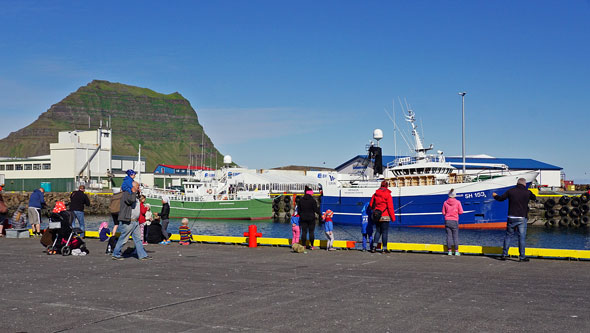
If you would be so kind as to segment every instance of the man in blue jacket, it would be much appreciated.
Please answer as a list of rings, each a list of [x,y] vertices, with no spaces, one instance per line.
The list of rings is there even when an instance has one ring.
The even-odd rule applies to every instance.
[[[44,197],[44,188],[38,188],[30,195],[28,211],[28,217],[32,227],[33,231],[33,235],[36,236],[41,235],[40,229],[41,217],[41,209],[45,207],[46,203]]]

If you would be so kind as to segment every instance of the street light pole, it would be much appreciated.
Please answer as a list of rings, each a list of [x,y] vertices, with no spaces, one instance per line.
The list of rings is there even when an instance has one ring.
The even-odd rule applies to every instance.
[[[465,153],[465,114],[464,101],[464,97],[466,94],[466,92],[460,92],[459,95],[461,95],[462,99],[462,160],[463,164],[462,171],[464,175],[466,173],[466,169],[465,162],[466,164]]]

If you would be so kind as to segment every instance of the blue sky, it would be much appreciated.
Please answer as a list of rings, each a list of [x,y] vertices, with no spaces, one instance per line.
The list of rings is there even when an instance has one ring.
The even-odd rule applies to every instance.
[[[264,168],[293,164],[335,166],[364,151],[374,128],[382,128],[386,135],[382,142],[385,154],[393,154],[393,127],[384,110],[391,112],[393,99],[405,98],[422,121],[426,144],[432,143],[448,155],[461,155],[461,100],[457,93],[466,90],[467,154],[533,158],[563,167],[568,179],[590,183],[590,155],[587,150],[590,115],[590,1],[180,1],[168,2],[144,1],[0,1],[0,114],[3,120],[0,138],[30,123],[51,106],[94,78],[147,87],[162,93],[179,92],[191,102],[207,132],[223,154],[231,154],[236,162],[249,167]],[[408,152],[398,138],[398,151]],[[396,113],[402,111],[396,102]]]

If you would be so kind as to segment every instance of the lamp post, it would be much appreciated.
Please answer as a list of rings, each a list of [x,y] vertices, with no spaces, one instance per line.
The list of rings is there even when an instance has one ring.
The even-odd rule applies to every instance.
[[[462,171],[464,175],[466,173],[466,169],[465,162],[466,164],[465,157],[465,114],[464,101],[464,97],[466,94],[466,92],[461,92],[457,93],[462,97],[462,160],[463,164]]]

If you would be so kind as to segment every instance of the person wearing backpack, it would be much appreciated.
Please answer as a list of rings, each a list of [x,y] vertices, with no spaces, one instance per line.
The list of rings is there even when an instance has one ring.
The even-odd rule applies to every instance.
[[[382,239],[382,253],[388,253],[387,247],[389,223],[395,221],[395,216],[391,192],[388,188],[388,183],[385,179],[381,184],[380,188],[376,190],[375,194],[372,197],[369,205],[372,209],[372,220],[374,223],[376,231],[375,236],[371,242],[371,252],[376,253],[374,242],[378,242],[381,237]]]
[[[120,192],[116,193],[113,194],[111,198],[111,202],[109,206],[109,211],[110,211],[114,226],[112,232],[112,236],[113,234],[114,236],[117,231],[119,225],[119,221],[118,217],[120,209],[120,204],[123,193],[121,190]]]

